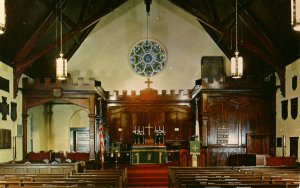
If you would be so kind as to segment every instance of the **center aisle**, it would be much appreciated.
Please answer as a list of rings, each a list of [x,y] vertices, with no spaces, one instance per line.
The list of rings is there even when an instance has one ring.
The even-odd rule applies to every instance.
[[[141,188],[153,187],[160,188],[167,188],[168,186],[168,166],[166,165],[152,164],[144,164],[140,165],[133,165],[128,167],[127,176],[128,183],[128,187]]]

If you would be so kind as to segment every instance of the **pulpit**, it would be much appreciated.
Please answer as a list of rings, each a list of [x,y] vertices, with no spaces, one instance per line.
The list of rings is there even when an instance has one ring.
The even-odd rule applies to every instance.
[[[167,146],[161,145],[148,145],[144,144],[142,145],[134,145],[132,146],[131,159],[131,163],[134,164],[160,164],[165,163],[167,162],[166,147]]]

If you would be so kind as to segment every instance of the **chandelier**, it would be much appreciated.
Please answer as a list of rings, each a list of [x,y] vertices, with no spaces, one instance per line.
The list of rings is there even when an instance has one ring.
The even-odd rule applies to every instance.
[[[3,34],[5,31],[6,17],[5,4],[5,0],[0,0],[0,34]]]
[[[58,58],[56,58],[56,78],[59,80],[65,80],[67,77],[67,59],[64,58],[63,56],[64,56],[62,48],[62,10],[60,10],[60,53]]]
[[[236,33],[235,41],[236,47],[235,52],[235,56],[231,58],[231,74],[232,78],[241,78],[243,75],[243,59],[240,55],[239,57],[238,44],[238,23],[237,12],[237,8],[238,0],[236,0],[235,7],[236,11],[235,12],[235,35]]]
[[[291,0],[291,24],[294,30],[299,31],[300,31],[300,0]]]

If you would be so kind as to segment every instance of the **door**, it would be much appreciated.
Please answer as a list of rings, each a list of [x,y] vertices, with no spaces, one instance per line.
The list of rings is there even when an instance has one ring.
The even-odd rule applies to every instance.
[[[290,137],[290,155],[291,157],[295,157],[298,158],[298,141],[299,137]]]
[[[268,135],[254,134],[247,134],[247,153],[256,154],[268,154]]]

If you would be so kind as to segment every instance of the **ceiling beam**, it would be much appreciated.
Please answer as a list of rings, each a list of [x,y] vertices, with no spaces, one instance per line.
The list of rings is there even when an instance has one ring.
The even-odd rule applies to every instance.
[[[22,63],[24,59],[28,56],[40,40],[48,30],[50,27],[56,20],[57,19],[56,10],[53,10],[47,17],[44,21],[31,37],[23,46],[21,50],[18,52],[14,58],[13,63],[14,64],[17,66]],[[57,5],[57,8],[62,8],[67,5],[66,1],[63,1]]]
[[[269,50],[268,49],[266,53],[262,48],[263,45],[257,46],[253,43],[251,43],[251,41],[244,40],[241,44],[244,48],[255,54],[261,58],[266,62],[266,64],[270,65],[278,75],[280,79],[281,85],[281,89],[282,93],[285,93],[285,66],[277,60],[278,56],[273,53],[277,52],[271,50],[271,54]],[[205,15],[198,10],[191,6],[187,3],[181,3],[177,1],[179,0],[168,0],[172,3],[180,8],[184,9],[185,10],[196,17],[197,20],[202,24],[206,25],[207,27],[207,32],[209,28],[214,31],[222,35],[224,36],[219,36],[219,37],[231,39],[231,35],[230,31],[225,30],[221,23],[217,23],[210,19]],[[256,23],[251,21],[251,17],[247,17],[245,16],[242,18],[249,20],[253,25],[257,29],[253,30],[258,32],[262,35],[264,35],[265,36],[257,39],[267,42],[270,47],[275,50],[276,49],[270,40],[260,28],[255,24]],[[213,32],[208,32],[212,35],[213,35]],[[235,38],[231,40],[235,41]],[[257,38],[257,35],[253,35],[256,36]]]
[[[59,43],[60,43],[60,39],[57,39],[57,40],[53,42],[40,51],[26,58],[23,57],[21,62],[17,64],[13,72],[14,72],[14,86],[13,84],[14,92],[14,97],[18,96],[17,95],[18,87],[19,80],[21,76],[26,70],[28,68],[37,60],[45,55],[55,48],[56,48]],[[79,33],[84,31],[88,29],[92,26],[96,24],[101,18],[109,13],[127,1],[128,0],[122,0],[112,5],[114,7],[110,7],[102,11],[99,11],[98,14],[87,20],[75,26],[70,32],[63,35],[62,37],[62,41],[63,45],[65,43],[74,37]],[[30,43],[33,43],[37,44],[38,40],[35,40]],[[28,55],[33,48],[31,48],[31,50],[27,52],[27,56]],[[46,26],[46,25],[42,27],[48,28]],[[43,34],[41,32],[39,35]]]
[[[283,61],[282,55],[281,54],[271,40],[264,31],[260,27],[250,14],[244,9],[243,9],[240,15],[240,18],[247,27],[250,32],[259,39],[258,41],[262,44],[264,44],[260,47],[264,47],[272,56],[275,56],[278,61],[281,62]]]

